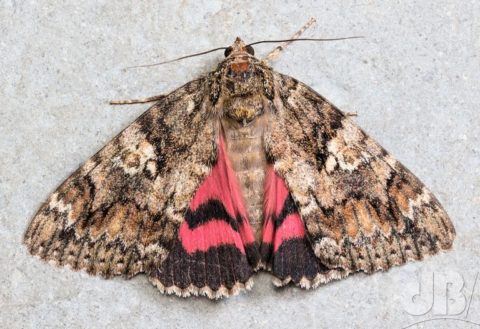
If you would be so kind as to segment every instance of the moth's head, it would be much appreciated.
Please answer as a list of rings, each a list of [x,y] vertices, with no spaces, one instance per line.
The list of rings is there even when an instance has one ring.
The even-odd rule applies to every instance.
[[[254,56],[254,50],[252,46],[248,45],[246,45],[242,39],[238,37],[237,37],[233,44],[225,49],[225,53],[224,54],[226,58],[230,57],[243,56]]]
[[[255,64],[258,60],[254,56],[254,50],[250,45],[246,45],[243,40],[237,37],[232,45],[225,49],[225,55],[226,59],[223,61],[227,76],[240,81],[249,79],[252,75],[255,70]]]

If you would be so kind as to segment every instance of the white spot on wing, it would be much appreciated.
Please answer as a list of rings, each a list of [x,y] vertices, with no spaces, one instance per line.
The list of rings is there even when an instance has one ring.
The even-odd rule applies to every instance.
[[[195,102],[191,99],[189,101],[186,109],[187,113],[190,113],[194,110],[195,106]]]

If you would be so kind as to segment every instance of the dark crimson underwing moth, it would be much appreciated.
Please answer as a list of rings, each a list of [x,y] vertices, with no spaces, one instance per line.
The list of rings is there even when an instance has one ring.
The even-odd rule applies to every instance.
[[[199,295],[215,298],[233,295],[252,286],[251,276],[258,270],[271,271],[276,287],[292,283],[307,290],[359,271],[367,273],[384,270],[450,248],[456,232],[448,216],[436,198],[412,173],[354,124],[349,117],[312,89],[293,78],[276,72],[265,62],[254,57],[253,48],[238,38],[225,52],[226,57],[215,70],[158,99],[155,104],[84,164],[53,193],[32,220],[24,236],[24,242],[31,253],[45,260],[107,278],[119,275],[129,278],[143,272],[161,292],[182,296]]]

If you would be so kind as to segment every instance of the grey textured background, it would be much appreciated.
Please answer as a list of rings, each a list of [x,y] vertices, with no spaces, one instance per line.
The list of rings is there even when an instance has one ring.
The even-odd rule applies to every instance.
[[[422,328],[475,327],[471,322],[480,323],[480,283],[473,287],[479,269],[480,161],[480,93],[480,4],[479,0],[403,1],[174,1],[147,1],[134,5],[129,0],[68,2],[1,0],[0,5],[0,261],[0,328],[85,328],[108,327],[123,328],[274,327],[283,328],[340,327],[363,328],[401,328],[422,321]],[[201,298],[186,299],[162,296],[142,275],[128,281],[122,279],[104,280],[43,263],[29,256],[21,243],[22,234],[32,215],[58,184],[148,107],[143,105],[115,108],[107,105],[107,100],[165,93],[210,70],[222,57],[221,52],[160,67],[122,71],[125,66],[149,63],[219,46],[229,45],[237,35],[248,41],[288,37],[312,15],[319,21],[305,36],[327,37],[365,35],[367,39],[330,43],[294,43],[273,65],[276,70],[289,74],[310,85],[345,111],[359,111],[357,122],[428,185],[445,206],[458,230],[454,250],[429,259],[370,276],[359,274],[309,292],[294,288],[275,290],[267,274],[258,275],[252,292],[214,303]],[[460,293],[450,292],[437,279],[434,292],[412,300],[420,284],[425,292],[434,282],[431,276],[448,278],[454,287],[464,285]],[[257,55],[265,54],[272,45],[257,46]],[[428,301],[433,295],[435,307],[428,309]]]

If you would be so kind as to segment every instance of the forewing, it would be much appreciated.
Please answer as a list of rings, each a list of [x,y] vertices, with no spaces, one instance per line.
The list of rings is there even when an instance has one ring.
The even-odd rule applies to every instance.
[[[49,261],[105,276],[120,275],[132,276],[140,272],[148,272],[162,262],[168,255],[185,212],[198,186],[208,173],[216,156],[215,124],[206,114],[204,80],[200,79],[188,83],[167,96],[148,110],[84,164],[53,193],[32,220],[25,234],[24,241],[31,253]]]
[[[332,268],[342,269],[346,272],[359,271],[371,272],[385,269],[412,259],[416,260],[451,247],[455,234],[454,228],[448,216],[433,194],[406,168],[369,137],[345,115],[309,87],[286,75],[274,74],[275,96],[265,137],[266,152],[276,171],[285,181],[298,208],[315,254],[323,264]]]

